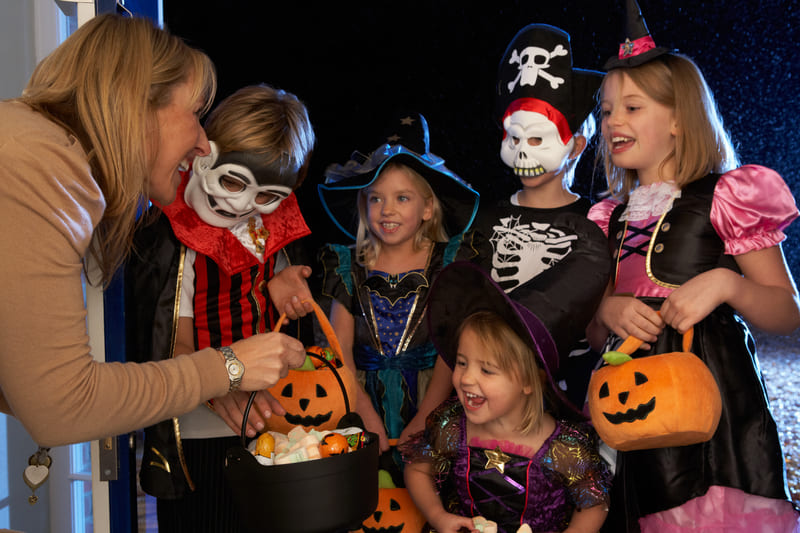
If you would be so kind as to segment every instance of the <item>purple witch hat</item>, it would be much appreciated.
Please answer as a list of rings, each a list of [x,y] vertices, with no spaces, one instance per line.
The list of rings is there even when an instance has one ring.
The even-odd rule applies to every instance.
[[[459,340],[456,335],[460,325],[467,317],[478,311],[490,311],[500,316],[531,349],[537,358],[538,366],[545,371],[547,378],[544,393],[548,407],[555,417],[576,420],[584,419],[584,415],[569,402],[552,378],[559,365],[559,357],[555,342],[546,326],[539,317],[519,302],[512,300],[490,276],[476,264],[466,261],[458,261],[450,264],[439,272],[432,285],[428,302],[429,309],[427,317],[431,339],[437,351],[450,368],[454,367]]]
[[[603,66],[607,70],[624,67],[635,67],[652,60],[662,55],[676,52],[676,50],[656,46],[655,42],[650,34],[639,6],[636,0],[627,0],[626,7],[627,13],[625,39],[620,43],[618,55],[611,57]]]

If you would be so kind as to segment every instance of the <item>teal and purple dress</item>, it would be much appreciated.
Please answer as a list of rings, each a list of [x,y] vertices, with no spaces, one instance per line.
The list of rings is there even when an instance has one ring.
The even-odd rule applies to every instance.
[[[449,242],[433,243],[425,268],[402,273],[391,274],[377,270],[368,270],[355,262],[355,247],[327,244],[319,253],[324,272],[322,292],[340,303],[353,315],[355,322],[353,354],[358,376],[370,398],[377,413],[382,417],[389,439],[396,439],[417,412],[417,406],[427,387],[438,354],[430,340],[426,317],[428,293],[434,278],[443,267],[457,260],[477,261],[487,253],[489,244],[472,231],[452,237]]]

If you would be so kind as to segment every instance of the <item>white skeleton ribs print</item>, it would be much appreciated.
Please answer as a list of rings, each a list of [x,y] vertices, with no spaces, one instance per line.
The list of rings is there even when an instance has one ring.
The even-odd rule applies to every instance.
[[[500,219],[500,225],[494,225],[491,240],[493,251],[491,276],[507,293],[524,284],[555,265],[572,251],[572,242],[579,238],[576,234],[568,234],[546,223],[533,222],[520,224],[520,217],[512,216]]]
[[[525,48],[519,54],[516,49],[512,51],[512,56],[509,60],[509,64],[517,63],[519,70],[518,74],[515,79],[508,83],[508,89],[512,94],[518,82],[521,85],[535,86],[537,81],[540,76],[548,81],[552,89],[556,89],[566,81],[562,78],[551,74],[546,70],[550,67],[550,60],[555,57],[568,55],[569,51],[559,44],[551,51],[535,46],[529,46]]]

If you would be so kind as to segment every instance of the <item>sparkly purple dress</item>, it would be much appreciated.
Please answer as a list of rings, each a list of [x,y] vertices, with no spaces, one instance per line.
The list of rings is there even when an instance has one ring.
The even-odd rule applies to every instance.
[[[528,524],[534,532],[563,531],[567,526],[574,510],[588,508],[600,504],[607,505],[610,475],[597,450],[597,437],[590,425],[557,420],[555,430],[532,458],[502,450],[508,458],[501,473],[488,459],[486,448],[467,445],[466,420],[462,405],[455,399],[443,404],[429,416],[425,430],[413,436],[401,449],[407,462],[431,461],[437,476],[437,485],[445,507],[451,512],[465,516],[482,516],[497,523],[499,532],[515,533],[521,524]]]

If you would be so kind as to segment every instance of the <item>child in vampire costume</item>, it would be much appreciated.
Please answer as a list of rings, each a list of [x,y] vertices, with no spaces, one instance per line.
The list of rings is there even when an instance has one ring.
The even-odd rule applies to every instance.
[[[493,250],[491,261],[485,268],[510,297],[528,307],[546,324],[558,347],[560,364],[555,376],[574,405],[583,407],[591,369],[600,355],[589,349],[583,333],[603,295],[610,274],[611,262],[604,237],[597,225],[585,218],[591,203],[570,190],[576,165],[594,130],[594,95],[602,79],[602,73],[573,68],[569,34],[545,24],[531,24],[520,30],[509,45],[500,64],[497,86],[497,112],[504,130],[500,153],[502,161],[513,170],[523,187],[509,198],[488,206],[482,206],[474,228],[490,239]]]
[[[310,233],[293,192],[303,180],[314,141],[314,133],[304,105],[294,95],[262,84],[241,89],[218,104],[205,125],[211,148],[210,154],[196,157],[190,170],[183,173],[175,202],[150,209],[162,211],[154,223],[142,227],[135,236],[136,251],[126,267],[128,353],[147,361],[170,358],[191,350],[222,346],[258,333],[271,332],[277,319],[273,281],[277,273],[301,267],[292,267],[287,247]],[[222,471],[226,449],[241,443],[237,433],[215,411],[215,402],[211,401],[187,414],[146,428],[140,480],[144,491],[158,498],[159,531],[198,531],[235,532],[243,531]],[[243,393],[232,391],[223,402]]]

